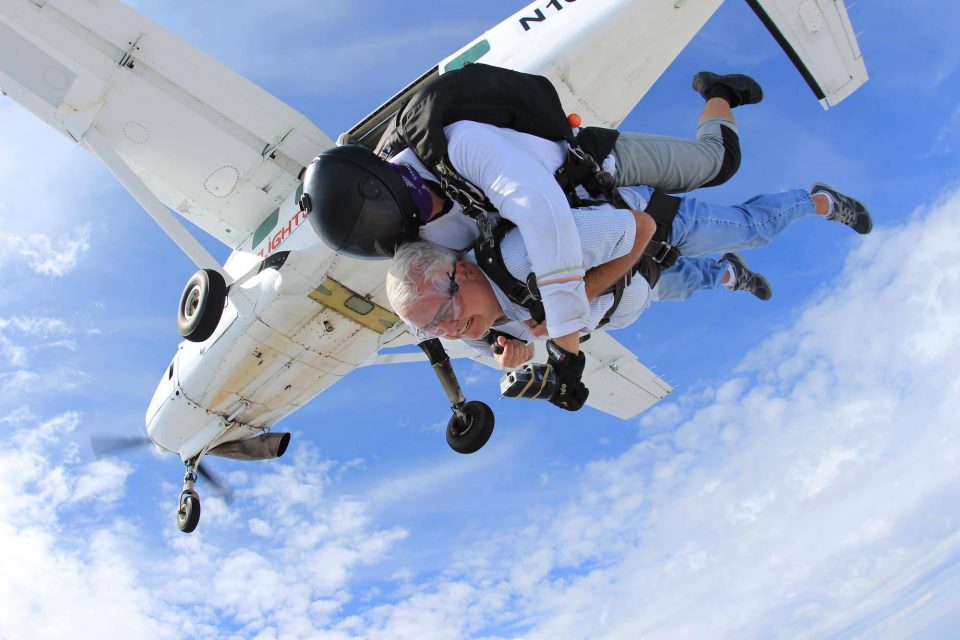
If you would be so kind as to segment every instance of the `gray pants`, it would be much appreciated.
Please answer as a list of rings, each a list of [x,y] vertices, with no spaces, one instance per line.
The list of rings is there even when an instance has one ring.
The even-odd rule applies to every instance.
[[[717,178],[726,161],[728,170],[732,160],[722,133],[722,126],[737,134],[736,125],[729,121],[720,119],[708,119],[698,126],[696,140],[627,132],[621,133],[612,152],[616,161],[615,185],[619,187],[645,185],[671,193],[679,193],[693,190]],[[737,145],[734,170],[715,183],[719,184],[729,178],[739,165],[739,145]]]

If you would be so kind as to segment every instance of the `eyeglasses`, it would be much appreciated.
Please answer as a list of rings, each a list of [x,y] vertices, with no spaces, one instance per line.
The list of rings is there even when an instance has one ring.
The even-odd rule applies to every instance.
[[[460,287],[456,282],[456,270],[461,258],[457,257],[454,261],[451,271],[448,275],[450,279],[449,296],[447,300],[441,306],[431,322],[427,325],[418,329],[418,333],[436,337],[443,337],[447,335],[446,331],[440,327],[440,323],[449,323],[454,321],[461,313],[460,305],[456,302],[456,295]]]

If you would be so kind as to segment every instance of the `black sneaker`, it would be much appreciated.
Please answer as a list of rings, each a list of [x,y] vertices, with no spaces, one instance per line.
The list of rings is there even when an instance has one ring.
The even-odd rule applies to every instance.
[[[860,201],[839,192],[824,183],[817,182],[813,184],[810,190],[811,195],[822,193],[829,194],[834,203],[833,212],[826,218],[830,220],[836,220],[852,228],[859,234],[868,234],[872,229],[872,219],[867,209]]]
[[[706,100],[716,97],[724,98],[733,108],[743,105],[759,103],[763,97],[763,93],[759,84],[748,76],[741,74],[718,75],[711,72],[702,71],[693,76],[692,87]]]
[[[770,299],[772,295],[772,290],[770,285],[766,278],[760,274],[751,271],[740,256],[735,253],[725,253],[721,258],[721,262],[726,262],[732,266],[736,279],[736,283],[733,289],[735,291],[745,291],[750,293],[759,299],[765,301]]]

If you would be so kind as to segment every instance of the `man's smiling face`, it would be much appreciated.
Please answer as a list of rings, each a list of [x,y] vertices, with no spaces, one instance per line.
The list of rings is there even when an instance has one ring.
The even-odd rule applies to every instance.
[[[455,270],[451,272],[452,278],[450,291],[444,295],[431,289],[419,296],[415,305],[402,314],[406,321],[430,335],[459,339],[480,339],[490,330],[495,322],[502,317],[503,312],[488,280],[475,264],[461,260],[456,263]]]

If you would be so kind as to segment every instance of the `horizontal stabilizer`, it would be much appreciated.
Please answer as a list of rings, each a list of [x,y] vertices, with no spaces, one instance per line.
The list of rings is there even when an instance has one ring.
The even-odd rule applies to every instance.
[[[590,392],[587,404],[594,408],[622,419],[631,419],[652,406],[672,392],[672,387],[641,363],[635,355],[606,332],[593,332],[590,340],[580,346],[587,356],[587,367],[583,379]]]
[[[747,0],[750,6],[783,48],[825,109],[838,104],[866,82],[868,74],[843,2],[839,0]]]

